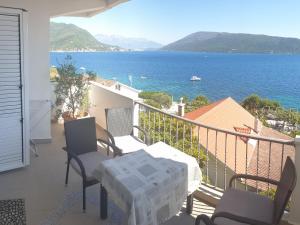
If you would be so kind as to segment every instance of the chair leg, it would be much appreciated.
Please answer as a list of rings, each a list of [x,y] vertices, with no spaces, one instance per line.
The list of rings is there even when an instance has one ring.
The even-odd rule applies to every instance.
[[[69,158],[67,162],[67,167],[65,181],[65,186],[69,185],[68,184],[69,170],[70,162]]]
[[[189,194],[191,195],[187,196],[186,210],[187,214],[191,214],[193,210],[193,194]]]
[[[86,209],[86,182],[87,181],[83,180],[83,213],[85,213]]]
[[[100,186],[100,216],[102,220],[108,219],[107,218],[107,192],[105,188],[101,185]]]

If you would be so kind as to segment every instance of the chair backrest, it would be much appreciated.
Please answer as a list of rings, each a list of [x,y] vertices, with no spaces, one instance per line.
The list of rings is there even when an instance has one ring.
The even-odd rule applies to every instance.
[[[274,224],[279,224],[280,221],[286,207],[290,199],[290,197],[295,187],[297,179],[297,175],[295,166],[291,158],[287,157],[283,171],[278,185],[277,188],[274,200],[274,208],[275,206],[274,215]]]
[[[111,108],[109,109],[105,109],[107,130],[114,136],[114,137],[119,136],[131,135],[133,130],[133,109],[131,108]]]
[[[67,122],[65,122],[64,126],[65,130],[65,134],[67,149],[69,151],[71,151],[77,155],[78,155],[90,152],[97,151],[97,142],[96,133],[95,118],[93,117],[89,117],[91,118],[87,118],[75,120]]]

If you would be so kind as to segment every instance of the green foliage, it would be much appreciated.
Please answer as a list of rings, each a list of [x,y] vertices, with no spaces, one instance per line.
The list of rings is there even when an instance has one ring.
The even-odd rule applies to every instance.
[[[167,45],[162,48],[162,50],[175,51],[189,51],[212,52],[222,52],[229,53],[227,52],[246,53],[300,53],[300,40],[293,38],[273,37],[264,35],[244,34],[227,33],[211,32],[196,32],[185,37],[177,41]]]
[[[50,69],[50,81],[55,81],[58,74],[58,72],[56,68],[52,67]]]
[[[292,131],[290,134],[290,136],[294,138],[298,135],[300,135],[300,131],[298,130],[296,131]]]
[[[288,110],[281,108],[276,111],[277,118],[280,120],[286,121],[292,124],[293,125],[300,123],[300,114],[297,112],[292,110]]]
[[[93,71],[86,71],[86,74],[89,81],[95,81],[97,77],[97,74]]]
[[[161,104],[152,99],[146,99],[144,102],[144,103],[159,109],[163,108],[161,107],[163,106],[159,105]]]
[[[159,109],[164,108],[169,108],[172,104],[172,100],[171,96],[166,93],[162,92],[142,91],[139,95],[140,98],[145,99],[145,103],[150,105]]]
[[[83,113],[88,112],[88,111],[90,107],[89,95],[89,91],[87,87],[84,91],[83,96],[82,102],[80,107],[80,111]]]
[[[50,48],[52,51],[57,50],[72,51],[83,50],[110,51],[112,46],[101,43],[87,31],[76,26],[72,24],[57,23],[51,22],[50,25]],[[113,47],[116,48],[118,47]]]
[[[281,106],[279,102],[268,99],[264,99],[255,94],[252,94],[244,99],[242,103],[242,106],[246,109],[252,114],[256,116],[260,116],[259,115],[269,111],[272,110],[276,110]]]
[[[150,142],[153,143],[160,141],[163,141],[168,144],[192,156],[197,159],[201,168],[205,167],[207,159],[204,149],[199,143],[197,139],[193,134],[195,127],[188,123],[157,112],[143,111],[140,114],[140,120],[139,122],[140,126],[146,130],[150,136]],[[142,134],[141,133],[141,138],[144,138]]]
[[[82,74],[78,73],[78,71],[74,64],[73,64],[71,56],[67,56],[64,62],[57,67],[57,69],[59,76],[55,78],[57,83],[55,89],[56,98],[57,98],[56,102],[56,106],[65,105],[70,113],[71,117],[75,118],[75,114],[76,110],[78,110],[82,107],[87,94],[88,83],[88,79],[85,79]]]
[[[282,107],[279,102],[267,99],[260,98],[258,95],[253,94],[245,98],[242,103],[242,106],[247,110],[253,115],[258,117],[263,123],[266,126],[268,126],[267,122],[266,124],[266,119],[270,113],[277,120],[279,120],[284,121],[293,125],[294,126],[300,123],[300,113],[297,112],[293,110],[289,110]],[[293,137],[297,131],[294,131],[288,134],[289,135]]]
[[[190,102],[186,96],[185,96],[183,100],[184,103],[186,104],[185,109],[186,112],[190,112],[195,110],[201,107],[209,104],[210,103],[207,97],[205,96],[198,96],[194,99],[191,101]]]
[[[242,103],[242,106],[252,114],[255,115],[257,115],[258,112],[257,111],[260,107],[261,100],[259,96],[254,94],[252,95],[251,95],[245,98]]]
[[[276,192],[276,189],[272,188],[268,189],[270,190],[267,190],[259,192],[260,195],[268,197],[272,199],[273,200],[274,200]]]
[[[269,190],[267,190],[259,192],[260,195],[268,197],[273,200],[275,199],[276,192],[276,188],[269,188]],[[289,203],[288,203],[286,208],[289,209],[290,207],[290,200]]]

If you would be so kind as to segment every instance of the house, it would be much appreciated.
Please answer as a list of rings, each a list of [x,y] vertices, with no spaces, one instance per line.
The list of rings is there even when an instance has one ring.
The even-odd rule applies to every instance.
[[[293,146],[286,146],[282,147],[282,144],[272,143],[272,145],[266,141],[258,141],[245,136],[235,136],[234,133],[272,138],[278,138],[289,141],[293,140],[292,138],[271,128],[266,127],[256,118],[252,115],[233,99],[229,97],[196,109],[196,110],[185,114],[185,118],[195,121],[199,123],[231,132],[227,134],[213,130],[205,131],[207,130],[200,131],[199,143],[210,153],[210,159],[208,163],[211,168],[209,176],[213,183],[225,179],[223,173],[218,171],[223,171],[225,166],[232,174],[237,173],[245,173],[267,177],[271,178],[275,180],[279,180],[281,172],[281,165],[284,163],[287,156],[294,158],[295,150]],[[268,187],[263,183],[257,183],[259,189],[264,190]],[[250,181],[246,184],[256,188],[256,184]]]

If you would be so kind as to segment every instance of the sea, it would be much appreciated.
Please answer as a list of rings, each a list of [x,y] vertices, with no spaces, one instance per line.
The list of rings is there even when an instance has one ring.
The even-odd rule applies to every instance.
[[[230,96],[240,103],[247,96],[254,93],[262,97],[278,101],[285,107],[297,110],[300,110],[300,55],[262,54],[213,53],[183,52],[147,51],[141,52],[50,52],[51,59],[50,66],[58,66],[63,63],[66,56],[71,55],[76,66],[82,70],[88,70],[96,72],[98,76],[107,79],[114,79],[138,89],[146,91],[163,91],[172,95],[174,100],[178,100],[181,96],[187,96],[190,100],[199,95],[206,95],[212,102]],[[199,81],[190,81],[191,76],[197,76],[202,79]]]

